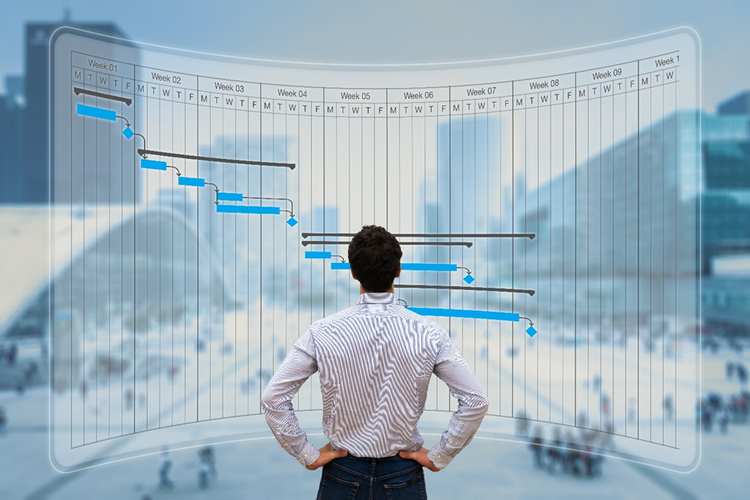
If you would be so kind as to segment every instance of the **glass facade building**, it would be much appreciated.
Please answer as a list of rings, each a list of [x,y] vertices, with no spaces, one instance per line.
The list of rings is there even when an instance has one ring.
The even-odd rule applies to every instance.
[[[631,304],[637,304],[640,325],[646,318],[665,314],[682,289],[681,280],[703,276],[701,303],[703,324],[707,332],[741,334],[750,334],[750,308],[744,295],[750,287],[750,279],[739,275],[712,276],[712,259],[724,255],[750,254],[750,114],[740,114],[733,104],[729,114],[713,114],[682,111],[669,115],[571,168],[527,194],[529,210],[516,210],[516,225],[544,236],[565,234],[572,243],[558,251],[539,254],[539,272],[554,275],[564,269],[574,269],[577,276],[603,276],[609,279],[597,279],[597,290],[588,285],[586,294],[576,296],[577,307],[595,315],[613,306],[615,316],[632,314]],[[701,147],[690,143],[699,124],[701,129]],[[526,252],[537,252],[533,247],[525,246]],[[638,297],[618,299],[633,293]],[[515,252],[525,252],[519,245]]]

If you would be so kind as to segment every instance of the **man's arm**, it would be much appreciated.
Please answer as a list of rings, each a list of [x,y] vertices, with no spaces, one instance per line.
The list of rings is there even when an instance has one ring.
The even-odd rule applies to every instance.
[[[427,457],[431,460],[437,469],[442,469],[471,441],[479,427],[488,408],[488,401],[487,396],[479,381],[446,332],[445,339],[440,348],[434,369],[435,375],[445,382],[451,390],[451,394],[458,400],[458,408],[451,418],[448,430],[443,433],[440,441],[427,453]]]
[[[277,440],[285,450],[296,458],[302,465],[307,467],[315,462],[321,454],[308,439],[306,433],[300,429],[291,401],[303,383],[313,374],[317,371],[317,364],[313,355],[314,351],[312,338],[309,331],[297,340],[293,348],[279,367],[266,388],[261,399],[267,422]]]

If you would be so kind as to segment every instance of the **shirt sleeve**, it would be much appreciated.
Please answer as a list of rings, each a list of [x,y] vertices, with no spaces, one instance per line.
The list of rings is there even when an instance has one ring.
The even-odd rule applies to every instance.
[[[443,433],[440,441],[428,452],[428,456],[439,469],[446,467],[455,457],[473,438],[481,423],[488,408],[488,401],[487,396],[478,379],[446,332],[444,334],[445,338],[439,349],[434,368],[435,375],[445,382],[451,390],[451,394],[458,400],[458,410],[452,415],[449,425],[448,430]]]
[[[266,421],[277,440],[286,451],[292,455],[304,466],[312,464],[319,456],[319,451],[307,438],[306,433],[300,429],[298,420],[295,414],[291,400],[305,381],[318,370],[315,358],[313,340],[309,331],[298,339],[294,346],[271,379],[262,396],[261,402],[265,412]]]

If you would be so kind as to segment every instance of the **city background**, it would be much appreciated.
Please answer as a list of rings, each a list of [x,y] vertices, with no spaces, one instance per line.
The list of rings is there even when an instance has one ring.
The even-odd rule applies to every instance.
[[[49,177],[47,167],[48,35],[62,23],[124,38],[140,38],[131,31],[132,23],[81,21],[55,4],[43,21],[36,22],[33,15],[22,18],[22,43],[14,42],[22,68],[4,72],[0,105],[0,242],[4,257],[0,266],[0,350],[0,401],[7,423],[5,433],[0,433],[0,462],[3,471],[0,498],[63,498],[97,496],[115,485],[122,498],[161,497],[170,493],[157,490],[160,457],[147,457],[63,477],[52,470],[47,460],[47,312],[49,282],[46,274]],[[717,409],[747,398],[747,374],[743,356],[750,335],[750,89],[750,77],[733,79],[738,87],[721,95],[724,88],[711,82],[723,71],[711,57],[712,31],[707,30],[703,109],[697,110],[702,129],[701,160],[701,297],[704,395],[718,397]],[[685,497],[736,496],[750,485],[740,472],[747,459],[750,426],[745,420],[747,413],[732,410],[727,435],[716,427],[704,434],[703,460],[696,471],[685,477],[621,463],[607,463],[601,477],[581,480],[568,475],[552,475],[532,469],[531,453],[520,445],[476,441],[448,471],[428,478],[431,496],[448,491],[451,478],[475,483],[473,498],[505,490],[512,498],[564,491],[572,497],[617,493],[623,498],[638,495]],[[249,490],[264,498],[297,496],[299,491],[314,491],[318,474],[305,474],[272,440],[216,446],[221,479],[209,490],[219,498],[242,495]],[[199,471],[194,449],[175,453],[173,477],[184,495],[201,494],[195,476]],[[305,52],[295,59],[321,60]],[[265,51],[256,47],[250,55],[262,57]],[[592,41],[614,40],[603,33]],[[747,13],[741,10],[736,17],[748,19]],[[495,465],[484,466],[490,456]]]

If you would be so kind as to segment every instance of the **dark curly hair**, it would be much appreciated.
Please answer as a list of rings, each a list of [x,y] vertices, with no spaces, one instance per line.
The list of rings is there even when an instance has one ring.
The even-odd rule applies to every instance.
[[[384,228],[376,225],[368,225],[363,227],[352,239],[348,249],[348,256],[353,275],[367,292],[388,292],[394,280],[399,272],[402,250],[396,238]]]

